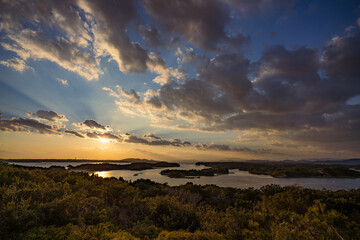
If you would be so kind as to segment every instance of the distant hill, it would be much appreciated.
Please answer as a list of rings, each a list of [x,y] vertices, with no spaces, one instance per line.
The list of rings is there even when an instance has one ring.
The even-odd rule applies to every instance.
[[[104,160],[84,159],[0,159],[0,162],[102,162],[121,163],[157,163],[162,161],[151,160],[147,159],[133,158],[125,158],[127,159],[115,160]]]

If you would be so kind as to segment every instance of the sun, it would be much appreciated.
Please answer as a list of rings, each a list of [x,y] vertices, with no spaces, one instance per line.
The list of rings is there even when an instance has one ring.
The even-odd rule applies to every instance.
[[[98,139],[103,143],[108,143],[111,141],[109,139],[101,138]]]

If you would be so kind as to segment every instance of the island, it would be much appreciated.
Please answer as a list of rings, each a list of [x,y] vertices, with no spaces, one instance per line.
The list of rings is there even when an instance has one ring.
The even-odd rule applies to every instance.
[[[177,163],[161,162],[156,162],[152,163],[148,162],[138,162],[134,163],[126,164],[124,165],[107,163],[95,164],[83,164],[76,166],[68,166],[68,170],[72,170],[91,171],[101,171],[120,170],[133,170],[137,171],[150,169],[157,168],[177,167],[181,166]]]
[[[318,162],[308,163],[310,162],[286,161],[263,161],[253,162],[247,161],[249,162],[197,162],[196,165],[202,165],[216,169],[220,168],[223,169],[238,169],[243,171],[247,171],[252,174],[265,175],[269,175],[276,178],[306,178],[310,177],[323,178],[360,178],[360,172],[356,169],[360,169],[360,165],[346,165],[326,163],[321,164]]]
[[[229,172],[227,168],[206,168],[208,169],[194,170],[195,169],[189,170],[172,170],[168,169],[161,171],[161,175],[165,175],[171,178],[184,178],[202,176],[213,176],[223,174],[228,174]]]

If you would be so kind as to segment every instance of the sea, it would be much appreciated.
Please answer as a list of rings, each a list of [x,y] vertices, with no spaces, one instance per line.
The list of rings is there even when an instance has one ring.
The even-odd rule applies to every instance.
[[[94,174],[104,178],[109,177],[122,178],[128,181],[135,181],[139,179],[148,179],[158,183],[166,183],[170,186],[176,186],[185,184],[189,182],[199,185],[205,185],[212,184],[220,187],[245,188],[253,188],[257,189],[270,184],[276,184],[282,186],[296,186],[314,189],[325,189],[334,191],[356,189],[360,188],[360,178],[275,178],[268,175],[261,175],[251,174],[246,171],[242,171],[235,169],[231,169],[227,175],[207,176],[183,178],[171,178],[160,174],[161,171],[167,169],[182,169],[184,170],[208,168],[201,165],[199,166],[194,163],[180,163],[180,167],[166,168],[160,168],[137,171],[127,170],[121,170],[101,171],[89,172],[89,174]],[[47,168],[51,166],[61,166],[66,167],[69,165],[75,166],[88,163],[97,164],[96,162],[82,162],[78,163],[71,161],[73,162],[9,162],[9,164],[38,167],[43,167]]]

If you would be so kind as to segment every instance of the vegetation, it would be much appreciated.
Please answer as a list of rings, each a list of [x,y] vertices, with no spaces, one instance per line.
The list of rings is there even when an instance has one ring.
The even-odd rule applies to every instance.
[[[275,185],[269,185],[259,189],[244,189],[222,188],[213,185],[201,186],[191,184],[175,187],[155,183],[149,180],[141,180],[130,182],[114,178],[102,178],[83,172],[70,172],[59,169],[34,169],[0,164],[0,239],[146,239],[159,239],[163,240],[178,239],[204,240],[209,239],[318,239],[360,239],[360,190],[340,191],[315,190],[296,187],[282,187]]]
[[[193,170],[170,170],[168,169],[161,171],[161,175],[167,175],[168,177],[175,178],[182,178],[198,176],[213,176],[221,174],[228,174],[229,172],[227,168],[207,168],[209,169]]]
[[[281,178],[302,177],[322,177],[351,178],[360,178],[360,171],[356,171],[360,166],[358,165],[346,165],[324,164],[295,163],[285,162],[252,163],[246,162],[198,162],[197,165],[203,165],[217,169],[219,168],[236,169],[242,170],[254,174],[270,175],[273,177]]]

